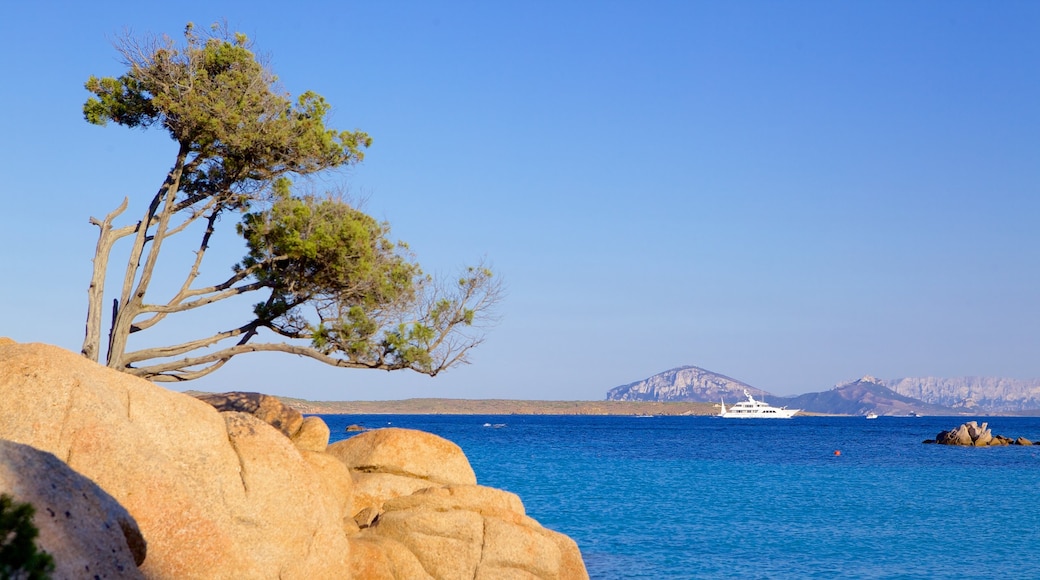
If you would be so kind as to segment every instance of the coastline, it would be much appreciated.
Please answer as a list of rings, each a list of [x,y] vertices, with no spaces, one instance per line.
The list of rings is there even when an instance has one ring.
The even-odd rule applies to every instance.
[[[685,402],[615,401],[565,401],[423,398],[383,401],[313,401],[279,396],[279,400],[305,414],[393,414],[400,415],[417,414],[500,415],[665,415],[673,416],[688,415],[714,415],[718,413],[718,405],[714,403]]]
[[[362,415],[530,415],[672,416],[704,416],[717,415],[719,411],[718,403],[704,402],[610,401],[582,401],[490,399],[417,398],[398,400],[368,401],[317,401],[274,395],[285,404],[304,414],[313,415],[329,414]],[[934,416],[965,417],[991,417],[1040,416],[1040,412],[1013,412],[952,413]],[[858,416],[838,414],[800,411],[797,416]],[[185,394],[203,394],[199,391],[188,390]]]

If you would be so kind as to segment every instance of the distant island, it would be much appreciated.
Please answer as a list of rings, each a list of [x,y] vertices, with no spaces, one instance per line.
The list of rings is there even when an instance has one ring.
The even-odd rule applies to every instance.
[[[1040,415],[1040,380],[1025,380],[988,377],[879,379],[869,375],[840,385],[826,391],[789,397],[780,397],[727,376],[693,366],[672,368],[642,380],[613,388],[606,394],[609,401],[708,402],[743,400],[745,391],[774,405],[799,408],[811,413],[854,415],[873,413],[881,415]]]
[[[801,415],[865,415],[869,413],[892,416],[936,415],[941,416],[1040,416],[1040,380],[1031,381],[999,378],[906,378],[886,380],[868,376],[839,385],[829,390],[790,397],[780,397],[727,376],[693,366],[685,366],[668,370],[645,379],[610,389],[604,401],[545,401],[541,400],[420,398],[384,401],[315,401],[286,397],[278,397],[285,403],[305,414],[387,414],[556,415],[705,416],[718,414],[721,401],[729,403],[744,400],[744,391],[773,405],[802,409]]]
[[[718,404],[701,402],[555,401],[525,400],[421,398],[389,401],[313,401],[279,396],[281,401],[305,414],[461,414],[484,415],[677,415],[712,415],[718,413]]]

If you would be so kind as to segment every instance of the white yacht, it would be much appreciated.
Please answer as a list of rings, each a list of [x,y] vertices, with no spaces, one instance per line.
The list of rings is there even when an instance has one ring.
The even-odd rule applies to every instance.
[[[744,393],[748,400],[735,403],[733,406],[727,409],[723,399],[720,411],[719,416],[725,418],[790,418],[800,411],[800,409],[788,409],[784,407],[779,408],[771,406],[764,402],[755,400],[745,388]]]

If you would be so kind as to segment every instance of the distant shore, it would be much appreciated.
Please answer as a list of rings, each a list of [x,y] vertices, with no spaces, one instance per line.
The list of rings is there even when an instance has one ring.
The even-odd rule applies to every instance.
[[[278,397],[285,403],[305,414],[402,414],[523,415],[664,415],[672,416],[693,415],[713,415],[718,413],[718,403],[678,402],[611,401],[542,401],[538,400],[458,399],[426,398],[386,401],[313,401],[284,397]]]

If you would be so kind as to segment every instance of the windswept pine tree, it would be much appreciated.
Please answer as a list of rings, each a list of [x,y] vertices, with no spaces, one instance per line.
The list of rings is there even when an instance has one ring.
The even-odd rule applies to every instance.
[[[130,246],[118,296],[113,301],[105,361],[109,367],[155,381],[184,381],[208,375],[239,353],[274,351],[305,356],[333,366],[390,370],[411,369],[431,376],[465,361],[468,351],[482,341],[482,332],[500,295],[500,286],[485,265],[471,266],[450,282],[437,281],[422,271],[404,244],[390,240],[389,226],[368,216],[338,196],[297,193],[293,180],[360,163],[372,139],[363,131],[338,131],[325,125],[330,106],[321,96],[307,91],[294,100],[279,90],[276,78],[255,55],[247,38],[218,25],[201,34],[189,23],[181,45],[168,38],[124,38],[116,45],[128,69],[120,78],[90,78],[85,86],[92,95],[83,107],[86,121],[98,125],[113,123],[131,128],[157,128],[166,131],[177,147],[172,166],[138,221],[117,228],[113,223],[128,207],[128,199],[103,219],[90,218],[101,229],[93,263],[83,355],[100,360],[105,309],[104,291],[113,247],[122,240]],[[198,338],[165,346],[131,349],[131,336],[160,324],[169,317],[242,295],[256,295],[256,303],[236,327],[201,330]],[[171,237],[179,235],[199,235],[194,258],[172,298],[159,302],[148,301],[160,254]],[[226,265],[227,278],[213,284],[199,284],[200,269],[218,224],[228,215],[237,217],[237,230],[247,249],[240,262]]]

